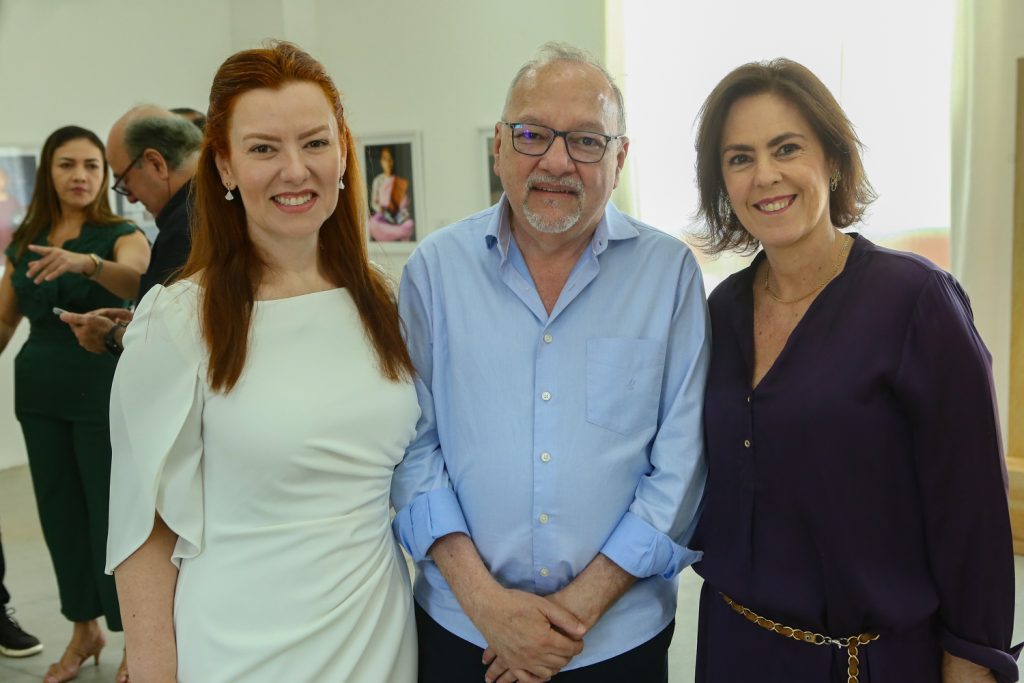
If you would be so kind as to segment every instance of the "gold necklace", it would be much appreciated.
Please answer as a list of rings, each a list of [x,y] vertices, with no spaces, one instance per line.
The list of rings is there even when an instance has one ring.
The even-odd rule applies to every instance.
[[[804,300],[820,291],[831,281],[836,277],[843,263],[844,258],[852,244],[853,238],[847,234],[842,247],[831,272],[815,287],[810,291],[805,294],[793,299],[784,299],[777,295],[770,287],[769,280],[771,269],[770,261],[767,261],[767,265],[764,280],[764,290],[776,301],[783,304],[793,304]]]

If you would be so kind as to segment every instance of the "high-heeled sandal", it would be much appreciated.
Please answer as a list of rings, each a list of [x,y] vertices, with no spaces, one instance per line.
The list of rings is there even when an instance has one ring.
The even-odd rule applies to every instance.
[[[118,668],[115,678],[115,683],[130,683],[130,676],[128,670],[127,656],[125,651],[120,665]]]
[[[44,683],[65,683],[77,678],[81,667],[91,656],[94,660],[94,664],[98,666],[100,655],[106,643],[105,639],[100,638],[92,646],[84,650],[75,650],[70,644],[66,649],[58,662],[51,664],[44,679]],[[74,661],[71,665],[65,664],[65,660],[70,658]]]

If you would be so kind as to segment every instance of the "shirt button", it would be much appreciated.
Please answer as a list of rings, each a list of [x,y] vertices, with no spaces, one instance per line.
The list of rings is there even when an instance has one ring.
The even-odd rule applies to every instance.
[[[546,463],[550,461],[552,456],[549,452],[544,452],[540,454],[540,459],[541,461]]]
[[[744,444],[745,448],[750,448],[751,446],[751,441],[749,440],[744,440]]]
[[[550,572],[548,568],[544,567],[542,567],[539,572],[542,577],[546,577],[549,576]]]
[[[546,333],[543,337],[544,342],[549,344],[553,341],[553,337],[550,333]]]
[[[551,398],[551,393],[546,391],[545,391],[541,393],[541,399],[544,401],[549,401]]]
[[[541,524],[547,524],[549,520],[549,516],[545,513],[543,513],[539,515],[538,519]]]

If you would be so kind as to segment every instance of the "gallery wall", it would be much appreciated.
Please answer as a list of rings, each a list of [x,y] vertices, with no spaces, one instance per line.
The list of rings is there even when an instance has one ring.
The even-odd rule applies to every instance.
[[[509,79],[541,42],[566,40],[599,55],[604,51],[604,2],[597,0],[521,0],[515,4],[461,0],[368,2],[357,0],[129,0],[0,0],[0,146],[38,147],[51,131],[70,122],[93,129],[104,139],[111,123],[132,105],[146,102],[203,109],[213,73],[226,56],[235,50],[258,46],[265,38],[278,37],[295,41],[323,61],[341,89],[350,123],[357,135],[415,134],[422,151],[422,178],[416,179],[420,235],[484,208],[487,191],[482,133],[498,119]],[[28,331],[24,322],[0,359],[0,469],[25,463],[24,446],[13,412],[13,360]],[[410,246],[371,244],[371,256],[397,276]]]
[[[1024,265],[1013,260],[1014,158],[1016,140],[1024,131],[1016,127],[1016,60],[1024,56],[1024,4],[1018,0],[993,0],[986,2],[958,0],[957,33],[957,57],[953,69],[952,150],[952,273],[959,278],[970,297],[977,327],[993,356],[993,370],[1004,440],[1016,425],[1009,425],[1010,401],[1023,398],[1010,395],[1009,375],[1011,360],[1011,301],[1013,273]],[[1020,444],[1009,449],[1020,457],[1024,453]]]

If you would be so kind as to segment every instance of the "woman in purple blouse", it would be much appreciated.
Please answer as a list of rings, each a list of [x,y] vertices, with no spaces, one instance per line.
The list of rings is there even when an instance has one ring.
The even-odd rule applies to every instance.
[[[1013,564],[1005,476],[988,353],[974,326],[968,297],[951,276],[920,256],[885,249],[839,230],[857,222],[874,195],[861,164],[859,140],[840,106],[819,79],[799,64],[782,59],[738,67],[716,86],[700,112],[697,162],[706,245],[712,252],[761,250],[750,265],[721,284],[708,299],[714,340],[705,407],[705,426],[709,471],[704,512],[693,543],[706,554],[695,568],[705,580],[700,606],[697,681],[924,683],[1017,680],[1016,653],[1010,646],[1013,612]]]

